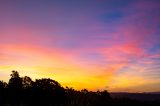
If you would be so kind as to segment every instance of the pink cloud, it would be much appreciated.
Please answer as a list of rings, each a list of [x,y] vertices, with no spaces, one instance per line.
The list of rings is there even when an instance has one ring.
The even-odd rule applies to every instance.
[[[0,44],[13,44],[11,43],[18,44],[26,44],[31,45],[31,44],[44,46],[46,43],[46,45],[52,43],[52,45],[55,40],[56,42],[57,36],[48,36],[46,32],[52,29],[46,28],[41,27],[37,29],[34,28],[32,29],[28,27],[22,25],[21,27],[21,24],[16,24],[18,25],[13,26],[15,25],[8,26],[1,28],[0,37]]]

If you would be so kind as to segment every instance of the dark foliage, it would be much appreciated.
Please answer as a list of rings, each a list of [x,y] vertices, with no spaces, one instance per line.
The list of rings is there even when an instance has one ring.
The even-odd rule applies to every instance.
[[[140,101],[122,98],[116,99],[111,98],[109,93],[106,90],[102,91],[92,92],[94,91],[89,91],[86,89],[79,91],[73,89],[68,87],[64,88],[56,81],[48,78],[37,79],[34,81],[29,77],[28,76],[22,77],[20,77],[18,72],[16,71],[12,71],[11,77],[8,83],[8,84],[2,81],[0,81],[0,106],[49,106],[160,106],[160,102],[158,101]]]

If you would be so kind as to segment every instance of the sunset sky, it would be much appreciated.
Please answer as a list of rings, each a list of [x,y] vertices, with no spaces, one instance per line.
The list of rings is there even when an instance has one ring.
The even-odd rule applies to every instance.
[[[113,92],[156,92],[160,91],[160,0],[0,0],[0,80],[8,82],[12,70],[17,70],[21,76],[28,75],[34,80],[37,78],[51,78],[60,82],[63,87],[68,86],[79,90],[85,88],[92,90],[101,90],[106,89]]]

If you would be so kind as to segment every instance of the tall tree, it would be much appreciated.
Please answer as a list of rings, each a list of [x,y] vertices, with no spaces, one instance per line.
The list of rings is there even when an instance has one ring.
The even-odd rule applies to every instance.
[[[18,90],[22,89],[22,78],[20,78],[19,73],[17,71],[13,70],[11,76],[10,74],[11,77],[8,84],[8,87],[14,90]]]

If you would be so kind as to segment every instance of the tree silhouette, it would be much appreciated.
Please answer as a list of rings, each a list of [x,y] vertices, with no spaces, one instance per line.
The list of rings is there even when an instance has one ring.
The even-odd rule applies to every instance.
[[[22,77],[21,78],[18,72],[13,70],[10,76],[12,77],[9,80],[8,84],[2,81],[0,81],[0,106],[27,106],[76,106],[148,106],[160,106],[160,102],[159,101],[149,102],[145,102],[137,101],[129,99],[113,99],[107,91],[108,90],[93,92],[95,91],[88,91],[87,89],[77,90],[68,87],[64,88],[56,81],[49,78],[36,79],[34,82],[30,77],[26,76]]]
[[[0,81],[0,101],[4,102],[4,101],[6,98],[5,92],[6,92],[7,83],[2,81]],[[1,104],[1,103],[0,102],[0,104]]]
[[[7,93],[9,94],[7,94],[9,98],[10,102],[15,103],[19,103],[17,102],[21,101],[22,97],[21,99],[22,95],[22,78],[20,78],[19,73],[17,71],[13,70],[11,76],[10,74],[11,77],[9,81],[8,85],[7,89],[8,87],[8,92]]]
[[[19,73],[17,71],[13,70],[11,76],[10,74],[11,77],[9,81],[8,88],[12,89],[13,90],[21,90],[22,88],[22,78],[20,78]]]
[[[2,81],[0,81],[0,91],[2,91],[7,87],[7,83]]]
[[[33,82],[31,78],[27,76],[23,77],[22,78],[22,85],[23,89],[27,89],[32,87],[33,86]]]

